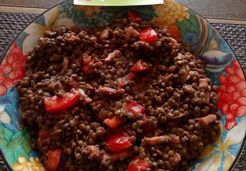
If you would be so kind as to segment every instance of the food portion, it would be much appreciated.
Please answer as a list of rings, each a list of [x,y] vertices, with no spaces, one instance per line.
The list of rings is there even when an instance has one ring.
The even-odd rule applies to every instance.
[[[215,88],[205,74],[205,64],[190,52],[189,48],[172,38],[166,30],[148,22],[142,20],[133,13],[129,13],[129,18],[118,19],[108,26],[101,28],[73,28],[69,29],[63,26],[46,31],[36,47],[30,55],[26,68],[26,77],[18,83],[17,88],[19,95],[22,124],[30,129],[31,136],[35,139],[32,144],[32,148],[40,152],[42,162],[48,171],[146,171],[155,170],[162,171],[173,170],[180,171],[188,169],[192,161],[198,157],[208,144],[214,142],[220,130],[216,108],[217,97]]]

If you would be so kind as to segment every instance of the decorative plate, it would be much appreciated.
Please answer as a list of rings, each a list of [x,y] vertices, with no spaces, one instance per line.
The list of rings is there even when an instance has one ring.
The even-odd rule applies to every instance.
[[[52,8],[38,17],[25,29],[20,34],[11,45],[4,57],[0,67],[0,148],[3,156],[10,169],[17,171],[40,171],[45,170],[38,158],[38,152],[31,150],[30,146],[31,138],[27,129],[20,126],[20,115],[18,109],[18,95],[14,84],[25,76],[25,65],[29,54],[47,29],[61,25],[65,25],[69,27],[76,25],[87,27],[101,26],[115,18],[125,16],[129,9],[135,11],[144,19],[157,24],[168,29],[173,37],[181,40],[186,44],[191,46],[192,50],[196,53],[198,57],[206,62],[206,71],[214,85],[219,85],[218,96],[218,111],[221,115],[221,134],[215,143],[208,146],[198,160],[194,162],[190,170],[203,171],[226,171],[233,167],[239,155],[244,143],[246,128],[246,84],[243,71],[233,52],[227,43],[215,29],[205,20],[192,11],[172,0],[166,0],[164,5],[131,7],[73,7],[73,0],[68,0]]]

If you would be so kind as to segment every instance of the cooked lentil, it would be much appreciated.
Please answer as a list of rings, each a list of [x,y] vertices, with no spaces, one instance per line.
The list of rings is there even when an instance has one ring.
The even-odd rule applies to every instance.
[[[104,28],[95,28],[91,29],[77,28],[69,29],[63,26],[46,31],[36,47],[31,54],[26,67],[26,76],[18,83],[17,88],[20,98],[20,109],[23,126],[30,127],[31,135],[38,139],[41,129],[49,132],[47,138],[33,142],[32,148],[40,151],[43,164],[47,165],[47,153],[52,148],[61,149],[62,153],[58,169],[60,171],[92,171],[96,170],[107,171],[125,171],[133,158],[138,157],[148,162],[151,166],[146,170],[180,171],[188,169],[192,161],[198,157],[208,144],[214,142],[219,132],[218,116],[216,113],[217,89],[206,76],[204,62],[196,58],[187,47],[170,37],[166,30],[147,22],[135,23],[123,18]],[[44,99],[52,97],[62,98],[65,93],[70,93],[72,89],[79,91],[80,99],[73,106],[58,112],[47,112],[44,106]],[[118,153],[112,153],[106,143],[107,137],[123,129],[127,134],[132,146],[128,149]],[[139,34],[143,29],[152,27],[156,32],[158,37],[157,41],[149,43],[139,40]],[[124,109],[125,105],[134,101],[141,105],[136,110],[140,110],[135,114]],[[113,117],[121,121],[121,125],[112,129],[103,120]],[[139,62],[144,62],[145,70],[133,74],[133,65]],[[144,114],[141,113],[143,106]]]

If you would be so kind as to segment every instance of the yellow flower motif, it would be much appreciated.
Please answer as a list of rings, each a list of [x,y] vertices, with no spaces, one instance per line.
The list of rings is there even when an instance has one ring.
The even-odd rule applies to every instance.
[[[189,14],[188,9],[180,4],[176,3],[175,0],[165,0],[165,3],[162,5],[158,5],[154,6],[155,10],[156,14],[157,12],[158,17],[154,17],[152,21],[154,23],[163,27],[169,27],[176,24],[177,21],[181,21],[189,18]]]
[[[42,25],[38,23],[33,23],[28,26],[24,31],[26,33],[30,35],[28,36],[27,36],[23,42],[23,54],[26,55],[30,53],[34,48],[38,42],[40,37],[43,36],[45,31],[50,29],[51,27],[55,27],[64,25],[69,28],[70,27],[74,26],[74,21],[68,18],[59,18],[59,7],[55,7],[48,11],[43,14],[43,16],[45,20],[45,26]]]
[[[13,164],[13,171],[45,171],[45,169],[39,159],[37,158],[30,157],[28,162],[24,157],[19,157],[17,162]]]
[[[231,166],[235,158],[229,151],[231,145],[239,144],[243,139],[246,131],[246,120],[240,122],[240,124],[233,128],[228,132],[226,137],[224,141],[221,140],[222,135],[219,135],[217,140],[214,145],[209,145],[204,151],[200,157],[200,159],[203,159],[204,161],[196,165],[195,169],[193,170],[206,171],[218,171],[219,167],[220,167],[222,162],[223,162],[223,171],[228,171]]]
[[[74,8],[81,10],[79,11],[84,11],[86,16],[88,17],[92,17],[94,15],[101,12],[102,11],[101,7],[97,7],[85,6],[77,6]]]

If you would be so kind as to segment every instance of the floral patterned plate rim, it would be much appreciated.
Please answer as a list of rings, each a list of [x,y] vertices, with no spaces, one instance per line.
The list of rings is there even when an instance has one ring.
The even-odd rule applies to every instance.
[[[177,3],[173,0],[166,0],[163,5],[148,6],[130,7],[73,7],[73,0],[68,0],[59,4],[45,12],[38,17],[20,33],[10,46],[0,66],[0,149],[3,157],[10,169],[15,171],[34,170],[45,170],[38,158],[38,152],[31,150],[30,143],[32,140],[27,129],[20,127],[20,115],[18,109],[18,95],[14,84],[25,76],[25,64],[29,54],[37,43],[39,39],[44,33],[44,31],[54,26],[65,25],[69,27],[76,25],[87,27],[101,26],[117,17],[124,17],[129,10],[136,12],[141,18],[157,24],[161,27],[167,28],[172,37],[183,42],[191,47],[198,57],[206,62],[206,72],[214,84],[219,86],[218,95],[218,111],[221,115],[221,133],[216,142],[208,146],[200,157],[191,166],[190,170],[208,171],[226,171],[231,169],[235,164],[245,142],[246,122],[246,85],[244,73],[236,57],[228,44],[216,30],[204,19],[189,9]]]

